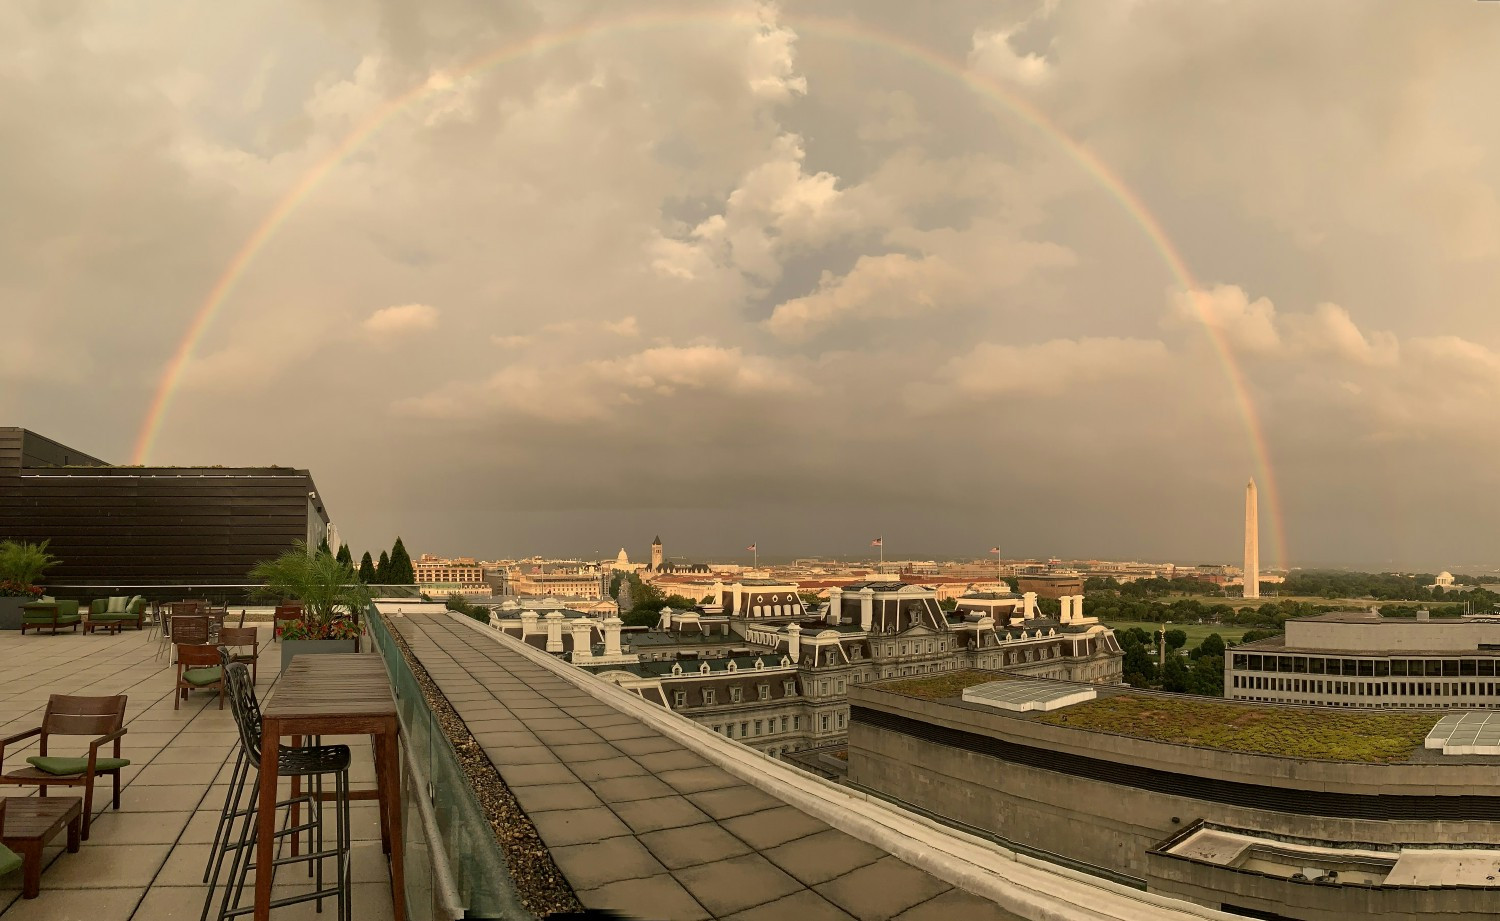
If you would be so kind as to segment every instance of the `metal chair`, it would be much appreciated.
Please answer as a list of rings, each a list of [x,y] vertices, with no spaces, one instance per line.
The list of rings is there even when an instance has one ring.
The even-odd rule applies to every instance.
[[[222,850],[216,859],[202,917],[206,920],[224,856],[232,850],[233,858],[218,917],[220,921],[252,912],[253,906],[240,906],[248,871],[273,873],[276,866],[307,861],[316,878],[313,891],[270,901],[272,909],[315,899],[319,912],[324,898],[336,897],[341,921],[351,921],[350,878],[349,747],[341,746],[278,747],[278,771],[281,776],[308,778],[314,786],[309,795],[309,820],[292,826],[288,820],[276,837],[310,830],[316,839],[308,852],[274,859],[270,868],[257,868],[253,861],[258,834],[257,807],[261,780],[258,769],[246,808],[238,806],[251,768],[258,768],[261,756],[261,715],[246,665],[232,662],[225,667],[232,710],[241,739],[241,754],[247,767],[239,775],[229,812],[229,822],[240,821],[239,835],[234,844],[228,844],[230,827],[221,838]],[[324,849],[321,778],[331,774],[335,780],[335,841],[332,849]],[[324,888],[323,861],[331,856],[336,859],[336,878],[332,888]],[[278,806],[302,801],[300,797]]]

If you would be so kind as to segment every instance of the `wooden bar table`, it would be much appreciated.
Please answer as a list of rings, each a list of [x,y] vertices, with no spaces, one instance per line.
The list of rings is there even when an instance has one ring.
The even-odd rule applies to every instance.
[[[379,656],[348,654],[298,655],[291,660],[263,709],[254,910],[255,921],[269,921],[278,779],[277,751],[282,738],[305,736],[371,735],[374,749],[376,780],[383,848],[389,856],[394,920],[405,921],[402,819],[397,709],[383,662]],[[371,791],[356,791],[350,798],[368,799]]]

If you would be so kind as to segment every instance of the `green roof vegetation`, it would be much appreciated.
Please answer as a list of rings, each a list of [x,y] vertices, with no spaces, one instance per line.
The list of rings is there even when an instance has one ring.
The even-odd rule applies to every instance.
[[[879,690],[927,700],[938,700],[947,698],[960,697],[964,689],[981,684],[1008,679],[1007,675],[993,671],[965,670],[939,675],[894,681],[878,685]]]
[[[1407,760],[1443,714],[1377,713],[1245,706],[1194,699],[1176,700],[1153,696],[1121,695],[1101,698],[1033,717],[1037,722],[1179,744],[1191,745],[1255,754],[1313,760],[1389,763]]]

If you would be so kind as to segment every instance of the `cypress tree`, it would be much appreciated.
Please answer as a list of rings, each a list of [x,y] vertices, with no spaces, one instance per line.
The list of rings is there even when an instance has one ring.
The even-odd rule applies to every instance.
[[[348,544],[342,544],[336,555],[336,559],[338,562],[352,570],[354,566],[351,553]]]
[[[375,582],[376,578],[376,570],[370,554],[367,550],[363,555],[358,570],[359,581],[366,584],[371,584]]]
[[[317,550],[318,553],[325,554],[332,556],[333,552],[326,536],[320,541]]]
[[[389,584],[387,577],[390,571],[390,558],[387,552],[382,551],[376,568],[376,573],[374,584]]]
[[[401,538],[398,536],[391,552],[389,573],[384,575],[382,580],[385,584],[394,585],[407,585],[416,583],[414,568]]]

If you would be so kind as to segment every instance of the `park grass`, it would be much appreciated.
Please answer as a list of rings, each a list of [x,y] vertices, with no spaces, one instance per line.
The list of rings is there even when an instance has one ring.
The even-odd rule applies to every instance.
[[[966,688],[1000,680],[1009,680],[1006,675],[992,671],[974,670],[964,670],[943,674],[898,680],[876,685],[880,690],[925,700],[938,700],[959,697]]]
[[[1406,761],[1443,714],[1371,713],[1254,707],[1196,699],[1175,700],[1156,696],[1136,696],[1127,694],[1096,699],[1033,717],[1037,722],[1164,742],[1304,760],[1386,763]]]

